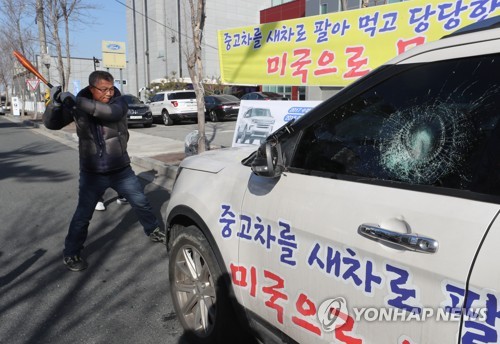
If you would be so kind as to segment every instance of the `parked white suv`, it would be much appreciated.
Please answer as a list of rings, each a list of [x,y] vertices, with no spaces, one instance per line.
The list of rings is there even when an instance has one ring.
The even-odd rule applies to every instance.
[[[190,339],[197,343],[241,343],[233,336],[251,337],[245,330],[249,325],[256,337],[265,342],[269,336],[279,343],[498,343],[500,327],[500,275],[497,265],[500,260],[500,95],[500,28],[453,36],[415,48],[397,57],[327,100],[296,121],[277,130],[254,152],[252,146],[213,151],[187,158],[181,164],[167,210],[170,288],[176,312]]]
[[[197,120],[197,105],[195,92],[190,90],[177,90],[173,91],[157,92],[151,99],[149,104],[154,118],[162,118],[164,125],[174,125],[176,122],[187,119],[192,120]]]

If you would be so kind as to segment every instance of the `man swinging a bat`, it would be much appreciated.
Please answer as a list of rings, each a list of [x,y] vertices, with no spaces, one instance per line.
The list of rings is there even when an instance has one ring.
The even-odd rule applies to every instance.
[[[126,149],[129,136],[127,124],[127,104],[122,98],[118,89],[113,86],[114,77],[109,73],[104,71],[93,71],[89,77],[89,86],[80,91],[76,97],[68,92],[61,92],[61,87],[51,87],[51,101],[48,105],[43,116],[44,125],[49,129],[58,130],[75,121],[79,144],[79,152],[80,170],[78,204],[70,224],[66,238],[63,253],[63,262],[70,271],[81,271],[87,267],[87,262],[82,256],[85,241],[87,237],[88,229],[96,204],[106,189],[110,187],[125,197],[136,212],[139,220],[146,234],[155,242],[165,242],[165,234],[160,230],[158,221],[149,202],[143,192],[140,182],[130,166],[130,159]]]

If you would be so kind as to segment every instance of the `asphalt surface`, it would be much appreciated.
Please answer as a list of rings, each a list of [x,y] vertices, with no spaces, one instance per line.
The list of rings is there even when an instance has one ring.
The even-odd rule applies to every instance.
[[[164,246],[150,241],[144,234],[135,214],[129,206],[116,204],[116,193],[110,189],[104,195],[107,211],[95,212],[90,227],[84,255],[89,263],[89,269],[77,273],[68,271],[62,263],[62,247],[71,216],[75,209],[78,184],[78,154],[70,131],[51,132],[32,123],[22,124],[19,119],[0,116],[0,192],[2,204],[0,210],[0,343],[19,344],[57,344],[74,343],[91,344],[152,343],[185,344],[182,328],[178,322],[171,302],[168,278],[168,256]],[[134,165],[134,169],[141,178],[145,192],[163,226],[166,207],[170,194],[164,183],[169,177],[145,166]],[[183,148],[183,143],[131,134],[131,144],[134,158],[174,170],[176,165],[151,158],[157,154],[166,154],[164,148],[170,143],[171,153]],[[134,151],[135,141],[147,144],[148,140],[160,141],[164,146],[159,148],[152,144],[147,151]]]

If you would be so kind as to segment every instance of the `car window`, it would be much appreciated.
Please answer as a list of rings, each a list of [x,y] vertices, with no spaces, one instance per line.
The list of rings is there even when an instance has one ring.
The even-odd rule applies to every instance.
[[[235,96],[231,95],[225,95],[220,97],[227,101],[235,102],[239,102],[241,100]]]
[[[270,111],[269,109],[261,108],[256,108],[252,109],[252,116],[254,117],[256,117],[261,116],[259,117],[266,116],[271,116]]]
[[[165,100],[164,99],[164,95],[165,94],[162,93],[154,95],[152,99],[151,98],[151,102],[156,102]]]
[[[403,71],[347,102],[305,129],[291,167],[335,174],[415,184],[477,191],[500,194],[500,173],[487,173],[492,169],[497,170],[500,165],[500,55],[491,55],[408,66],[397,66]]]
[[[141,102],[139,98],[133,96],[127,95],[124,96],[125,101],[129,104],[141,104]]]
[[[168,99],[171,100],[193,99],[197,97],[196,96],[195,92],[174,92],[176,93],[171,93],[168,95]]]
[[[214,102],[214,101],[213,97],[208,96],[204,98],[205,102],[205,103],[209,104],[213,104]]]

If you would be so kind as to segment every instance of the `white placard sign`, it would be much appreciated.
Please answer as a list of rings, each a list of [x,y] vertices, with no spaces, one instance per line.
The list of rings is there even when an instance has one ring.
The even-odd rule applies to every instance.
[[[241,102],[232,143],[232,147],[248,145],[258,145],[270,134],[292,119],[297,119],[322,102],[320,101],[277,101],[255,100],[242,100]]]
[[[19,98],[17,97],[12,97],[11,103],[12,109],[12,114],[15,116],[20,116],[20,105]]]

